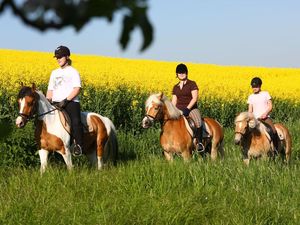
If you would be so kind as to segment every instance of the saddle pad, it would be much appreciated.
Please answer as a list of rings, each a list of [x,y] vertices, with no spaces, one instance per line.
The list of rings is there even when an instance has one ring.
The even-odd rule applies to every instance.
[[[209,127],[206,122],[202,119],[202,132],[203,138],[206,138],[211,136],[211,132],[209,128]],[[194,134],[193,131],[190,126],[186,118],[184,116],[185,125],[188,131],[192,138],[193,136],[194,138]]]
[[[269,141],[272,141],[271,136],[268,131],[266,125],[264,123],[260,122],[259,125],[260,123],[260,129],[266,136]]]

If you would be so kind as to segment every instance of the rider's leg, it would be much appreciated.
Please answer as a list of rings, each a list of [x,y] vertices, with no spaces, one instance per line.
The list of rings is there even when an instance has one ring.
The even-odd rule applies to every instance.
[[[71,129],[72,135],[74,139],[75,144],[74,147],[74,154],[77,156],[82,154],[83,144],[83,127],[81,121],[80,115],[81,115],[79,102],[75,102],[71,101],[66,107],[65,109],[70,117],[71,121]]]
[[[202,151],[204,151],[204,147],[202,143],[202,122],[201,115],[199,109],[196,108],[196,109],[191,110],[190,114],[189,115],[193,120],[195,123],[196,128],[197,128],[195,137],[197,140],[198,145],[197,146],[197,150],[201,152]]]
[[[275,150],[275,152],[278,152],[279,138],[275,127],[272,120],[269,118],[268,118],[264,120],[265,123],[271,127],[272,132],[272,136],[271,138],[273,142]]]

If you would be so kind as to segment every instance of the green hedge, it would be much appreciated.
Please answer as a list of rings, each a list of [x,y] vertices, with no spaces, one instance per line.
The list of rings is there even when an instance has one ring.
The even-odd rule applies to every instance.
[[[84,93],[81,97],[82,110],[96,112],[111,119],[114,123],[117,129],[137,135],[142,135],[141,121],[144,115],[144,105],[145,101],[150,94],[137,89],[129,89],[125,86],[120,86],[115,90],[109,90],[105,87],[97,89],[91,86],[85,86]],[[0,166],[24,166],[36,165],[38,162],[38,158],[36,155],[36,148],[33,135],[34,130],[33,123],[29,122],[25,128],[21,129],[17,129],[14,124],[18,113],[17,111],[18,107],[16,100],[15,100],[17,93],[10,93],[0,87],[1,92],[0,101]],[[200,100],[200,104],[201,112],[203,116],[211,117],[216,119],[225,127],[233,127],[233,122],[235,117],[239,112],[248,110],[245,101],[235,101],[225,102],[220,99],[214,98],[205,98]],[[279,99],[274,99],[274,109],[272,115],[275,121],[279,121],[283,122],[292,121],[298,119],[300,114],[300,105],[290,101],[286,101]],[[45,91],[46,87],[45,85],[39,88]]]

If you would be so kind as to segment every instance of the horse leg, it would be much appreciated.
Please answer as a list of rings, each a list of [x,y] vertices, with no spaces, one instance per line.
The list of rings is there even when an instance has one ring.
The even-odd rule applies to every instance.
[[[39,152],[40,160],[41,164],[40,168],[40,172],[42,175],[45,171],[46,170],[48,157],[49,151],[48,151],[44,149],[41,149],[37,152]]]
[[[191,158],[191,154],[189,150],[184,151],[182,152],[182,156],[185,162],[188,162]]]
[[[72,161],[72,156],[69,148],[65,147],[66,150],[64,154],[63,154],[59,151],[57,152],[61,154],[67,166],[67,168],[69,171],[72,170],[73,166]]]
[[[243,160],[245,165],[248,166],[249,166],[250,160],[250,158],[246,158],[244,159]]]
[[[217,152],[218,154],[217,150],[218,148],[216,143],[213,139],[212,141],[211,154],[211,158],[213,161],[216,160],[217,156]]]
[[[173,161],[173,154],[169,152],[165,151],[164,150],[164,155],[167,161]]]

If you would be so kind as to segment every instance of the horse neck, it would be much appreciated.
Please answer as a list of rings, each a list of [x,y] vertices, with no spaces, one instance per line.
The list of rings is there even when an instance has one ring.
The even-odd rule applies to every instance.
[[[38,114],[42,114],[50,111],[54,109],[54,106],[51,105],[45,97],[44,95],[43,95],[39,92],[36,93],[39,95],[38,106],[37,112]]]
[[[170,114],[165,104],[164,104],[162,108],[162,120],[165,121],[170,120],[171,119]]]

